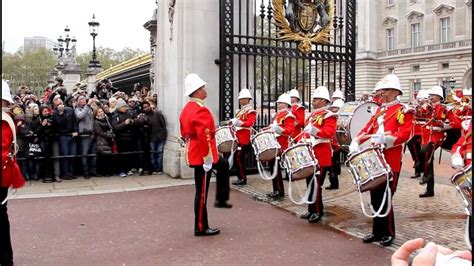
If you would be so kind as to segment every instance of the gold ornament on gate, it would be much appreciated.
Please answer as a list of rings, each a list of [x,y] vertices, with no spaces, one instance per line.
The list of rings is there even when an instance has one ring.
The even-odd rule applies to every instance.
[[[286,5],[284,4],[284,0],[272,0],[274,11],[275,24],[280,28],[280,40],[299,42],[298,48],[302,54],[308,55],[311,52],[313,43],[325,44],[329,43],[331,35],[330,31],[332,30],[334,9],[333,2],[332,0],[288,0]]]

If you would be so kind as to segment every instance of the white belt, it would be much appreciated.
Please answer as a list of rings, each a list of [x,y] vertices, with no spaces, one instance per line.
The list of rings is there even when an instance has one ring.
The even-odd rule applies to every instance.
[[[312,145],[313,147],[320,144],[325,143],[331,143],[331,139],[323,139],[319,138],[315,138],[311,140]]]

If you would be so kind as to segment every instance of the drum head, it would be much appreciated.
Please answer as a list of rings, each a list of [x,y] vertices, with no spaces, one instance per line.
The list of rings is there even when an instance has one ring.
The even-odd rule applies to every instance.
[[[352,139],[356,138],[355,137],[369,121],[373,115],[373,113],[377,107],[379,107],[380,106],[375,103],[371,102],[366,102],[359,105],[358,105],[354,112],[350,122],[349,128],[351,136]],[[360,145],[360,149],[370,145],[370,141],[366,141],[366,142]]]

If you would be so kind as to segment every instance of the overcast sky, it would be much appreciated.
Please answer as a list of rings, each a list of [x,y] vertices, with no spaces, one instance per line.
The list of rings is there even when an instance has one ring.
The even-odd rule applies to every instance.
[[[126,47],[139,48],[145,51],[149,51],[149,32],[143,27],[144,23],[150,20],[156,7],[155,0],[137,0],[131,1],[121,0],[7,0],[2,0],[2,40],[5,44],[5,52],[16,52],[23,44],[24,37],[41,36],[47,37],[55,41],[61,35],[64,39],[64,29],[66,25],[71,29],[70,37],[76,36],[77,41],[77,52],[82,53],[92,50],[92,38],[89,33],[88,23],[92,18],[92,14],[95,13],[96,19],[100,24],[98,37],[96,39],[96,46],[111,48],[118,51]]]

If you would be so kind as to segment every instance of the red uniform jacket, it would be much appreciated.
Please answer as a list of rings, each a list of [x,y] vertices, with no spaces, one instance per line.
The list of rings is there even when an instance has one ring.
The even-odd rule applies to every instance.
[[[402,159],[402,144],[409,140],[411,133],[413,124],[414,110],[400,103],[397,102],[393,104],[385,104],[377,109],[376,113],[365,126],[357,135],[358,136],[364,133],[367,134],[375,134],[379,128],[378,118],[382,116],[386,142],[384,150],[383,151],[385,159],[392,169],[393,172],[400,172]],[[361,144],[368,139],[367,138],[361,140]]]
[[[289,143],[289,138],[292,134],[294,132],[295,126],[295,118],[288,109],[280,111],[273,117],[272,122],[272,124],[275,123],[283,129],[283,130],[277,138],[278,143],[281,147],[281,152],[285,151],[288,147]]]
[[[432,110],[431,106],[426,104],[422,105],[418,104],[415,109],[414,119],[413,131],[413,135],[420,135],[421,137],[422,132],[421,128],[425,125],[428,119],[431,115]]]
[[[303,127],[305,123],[305,108],[303,105],[299,104],[293,104],[292,107],[291,111],[292,113],[295,117],[295,128],[294,132],[291,136],[293,139],[297,137],[302,131]]]
[[[256,115],[257,115],[256,111],[252,108],[251,104],[247,104],[249,105],[244,106],[239,110],[237,110],[236,115],[235,117],[244,123],[240,126],[236,128],[236,136],[240,145],[246,145],[250,144],[250,140],[251,130],[256,121]]]
[[[19,167],[13,153],[12,143],[13,141],[13,132],[8,123],[2,119],[2,146],[1,150],[2,156],[1,161],[2,159],[1,167],[2,165],[1,187],[8,187],[19,188],[23,186],[25,182]]]
[[[337,114],[329,111],[325,108],[319,108],[311,113],[307,119],[305,125],[311,124],[318,129],[315,136],[316,140],[316,144],[313,148],[314,153],[318,162],[321,167],[330,167],[332,164],[332,142],[336,132]],[[305,133],[304,136],[306,138],[310,137],[308,133]]]
[[[428,115],[426,124],[422,126],[421,130],[422,134],[422,145],[425,145],[431,142],[437,145],[441,144],[445,137],[445,134],[443,130],[443,124],[447,117],[447,111],[444,105],[438,103],[434,103],[432,109],[426,110],[423,111],[428,112]]]
[[[204,162],[204,158],[212,158],[213,163],[217,163],[218,159],[218,155],[215,137],[215,130],[216,130],[213,117],[208,108],[204,106],[204,102],[201,99],[191,98],[181,111],[180,118],[181,137],[186,141],[186,155],[188,166],[201,166]]]
[[[472,120],[467,120],[463,122],[462,127],[462,135],[457,142],[453,147],[452,149],[452,153],[455,153],[459,147],[459,152],[463,158],[466,166],[472,163]]]

